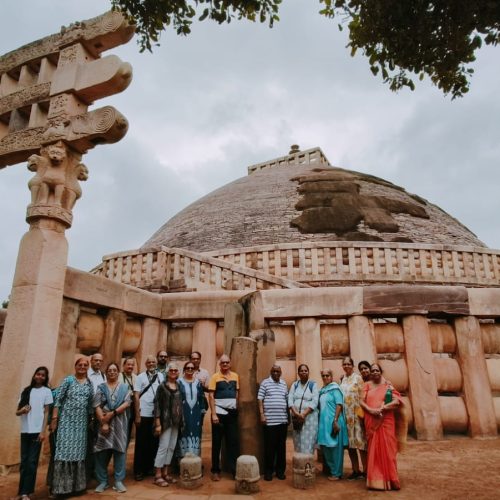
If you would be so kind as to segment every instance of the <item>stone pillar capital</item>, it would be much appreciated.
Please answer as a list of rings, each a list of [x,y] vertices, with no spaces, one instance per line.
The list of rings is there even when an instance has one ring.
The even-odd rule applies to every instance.
[[[27,169],[35,173],[28,183],[31,194],[31,203],[27,208],[26,221],[31,225],[45,219],[57,221],[66,229],[72,226],[72,210],[81,193],[80,181],[85,181],[88,177],[88,169],[81,161],[81,155],[73,150],[61,140],[42,147],[39,154],[32,154],[28,159]]]

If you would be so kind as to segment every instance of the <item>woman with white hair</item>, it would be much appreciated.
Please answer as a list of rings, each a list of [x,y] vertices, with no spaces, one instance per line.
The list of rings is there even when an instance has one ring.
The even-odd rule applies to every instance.
[[[159,445],[154,464],[155,468],[155,475],[154,484],[160,487],[166,487],[170,483],[176,482],[172,477],[170,473],[170,466],[177,441],[179,431],[183,424],[183,420],[182,397],[178,382],[179,370],[176,363],[170,362],[167,368],[167,376],[165,381],[159,386],[155,396],[154,405],[155,435],[159,435]]]

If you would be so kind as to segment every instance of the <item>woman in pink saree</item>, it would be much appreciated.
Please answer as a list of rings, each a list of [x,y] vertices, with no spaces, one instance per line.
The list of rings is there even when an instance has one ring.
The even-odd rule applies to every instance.
[[[400,490],[400,485],[397,470],[396,456],[398,449],[394,411],[401,404],[401,395],[382,376],[382,368],[376,363],[371,365],[371,380],[365,384],[363,393],[364,397],[360,404],[365,411],[364,422],[368,446],[367,463],[367,488],[377,490]]]

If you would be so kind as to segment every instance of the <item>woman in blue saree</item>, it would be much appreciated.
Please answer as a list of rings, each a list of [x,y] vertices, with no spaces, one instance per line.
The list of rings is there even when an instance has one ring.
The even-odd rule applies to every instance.
[[[100,493],[109,487],[107,469],[111,456],[113,456],[114,468],[114,490],[120,493],[127,491],[124,484],[126,465],[126,454],[128,439],[128,421],[129,415],[127,410],[130,405],[131,399],[130,390],[127,384],[120,383],[118,377],[120,372],[117,363],[110,363],[106,369],[106,382],[98,386],[93,403],[98,421],[100,425],[94,449],[96,454],[95,465],[95,471],[96,477],[99,483],[94,492]]]
[[[321,374],[323,385],[319,393],[319,418],[318,443],[321,447],[325,462],[329,470],[328,480],[335,481],[341,479],[343,472],[343,468],[344,448],[348,446],[348,434],[343,409],[344,397],[339,385],[333,381],[332,371],[328,369],[322,369]]]

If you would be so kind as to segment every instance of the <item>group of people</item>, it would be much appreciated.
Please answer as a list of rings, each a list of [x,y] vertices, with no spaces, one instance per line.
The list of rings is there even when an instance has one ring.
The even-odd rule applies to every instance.
[[[102,371],[103,359],[102,354],[79,358],[75,364],[75,373],[65,378],[56,390],[48,387],[49,373],[46,367],[37,367],[29,386],[22,391],[16,414],[21,417],[21,462],[18,498],[25,500],[34,492],[39,454],[48,423],[51,454],[47,480],[52,497],[67,496],[84,491],[91,477],[97,480],[96,493],[109,489],[108,466],[113,456],[114,479],[113,488],[118,493],[125,492],[126,455],[134,423],[136,431],[133,469],[136,482],[152,475],[155,486],[165,487],[174,482],[173,469],[180,458],[188,454],[201,455],[201,439],[204,416],[210,408],[212,436],[211,479],[218,482],[221,478],[221,450],[225,441],[225,463],[234,478],[239,451],[238,426],[239,376],[231,370],[230,358],[224,354],[219,360],[217,372],[212,376],[200,366],[202,353],[194,352],[181,368],[176,362],[168,362],[167,351],[159,351],[156,356],[148,355],[145,361],[145,371],[135,375],[135,358],[125,358],[121,369],[113,361]],[[367,487],[377,489],[399,489],[396,465],[396,442],[393,410],[401,403],[399,393],[383,379],[380,365],[362,362],[359,366],[360,375],[354,372],[354,365],[350,357],[343,360],[344,375],[340,385],[334,382],[331,370],[322,370],[323,387],[319,389],[315,381],[309,380],[309,368],[303,364],[298,368],[298,379],[288,389],[278,365],[272,367],[270,374],[259,386],[258,401],[264,436],[265,458],[264,479],[285,479],[287,430],[291,419],[295,451],[312,454],[316,446],[320,448],[331,481],[342,477],[344,447],[348,449],[353,468],[349,480],[367,476]],[[358,451],[363,469],[359,466]]]
[[[269,377],[260,384],[258,398],[261,422],[264,426],[264,444],[265,452],[264,479],[270,481],[274,474],[279,479],[285,479],[287,426],[292,420],[294,448],[296,452],[313,455],[315,448],[320,448],[328,480],[339,481],[343,474],[344,451],[347,447],[353,470],[348,479],[366,479],[367,487],[376,490],[400,490],[396,461],[397,443],[394,412],[402,402],[400,395],[391,384],[382,377],[382,369],[379,364],[363,361],[358,364],[359,373],[354,372],[354,361],[347,356],[342,363],[344,373],[339,384],[333,381],[333,373],[329,368],[321,371],[322,387],[318,388],[316,382],[309,379],[309,367],[302,363],[298,368],[298,378],[289,388],[281,378],[281,368],[277,365],[273,366]]]

